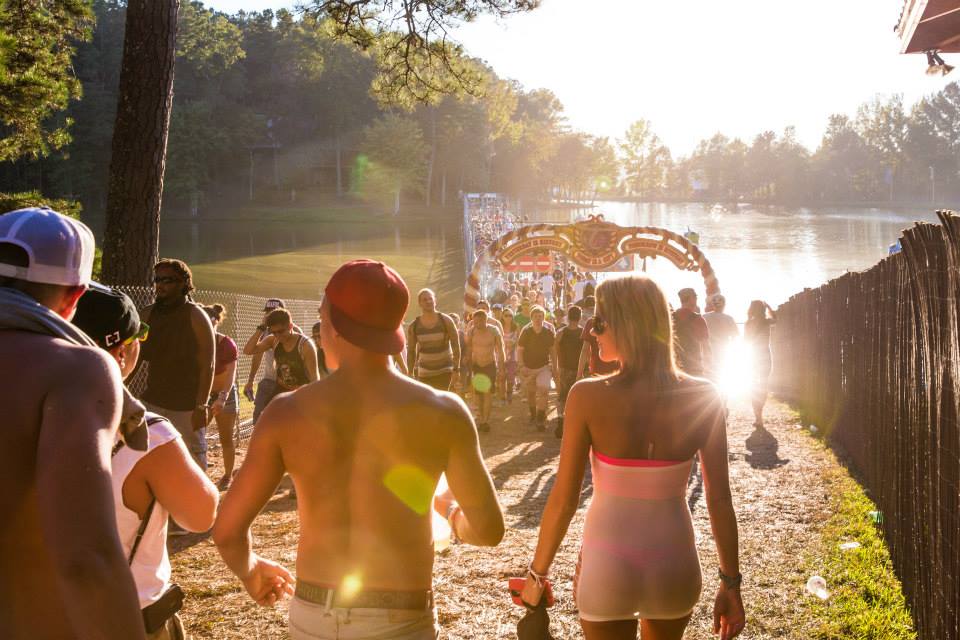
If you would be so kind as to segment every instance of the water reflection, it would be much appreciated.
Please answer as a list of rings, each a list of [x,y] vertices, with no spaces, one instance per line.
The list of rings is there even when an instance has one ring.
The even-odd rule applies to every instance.
[[[700,246],[715,269],[728,302],[727,311],[739,321],[744,320],[750,300],[760,298],[775,306],[805,287],[815,287],[850,270],[861,270],[871,267],[887,255],[887,249],[915,219],[936,223],[936,213],[919,210],[910,213],[868,208],[791,208],[774,206],[644,203],[601,202],[593,209],[568,211],[569,220],[590,213],[602,213],[606,219],[625,226],[657,226],[681,233],[689,228],[700,233]],[[688,285],[703,290],[700,274],[678,271],[663,259],[648,262],[648,273],[660,282],[675,305],[675,292]],[[553,210],[547,215],[552,219],[558,215]]]
[[[738,321],[744,320],[750,299],[763,298],[775,306],[805,287],[815,287],[848,271],[868,268],[886,255],[887,249],[915,219],[936,222],[935,213],[919,210],[910,213],[868,208],[791,208],[770,206],[600,202],[595,209],[524,211],[531,222],[566,222],[588,213],[601,213],[609,220],[625,226],[642,225],[664,227],[680,233],[690,229],[700,233],[700,245],[717,273],[731,313]],[[181,257],[193,265],[207,265],[206,276],[215,286],[265,295],[285,284],[284,296],[315,297],[317,286],[343,261],[360,256],[394,262],[407,270],[412,286],[433,286],[442,291],[444,309],[458,309],[463,285],[462,243],[456,215],[448,222],[395,222],[391,220],[354,222],[291,222],[276,220],[164,221],[161,231],[161,255]],[[679,272],[665,260],[648,261],[648,273],[660,282],[674,304],[676,291],[688,285],[702,291],[702,280],[697,273]],[[442,283],[428,281],[443,277]],[[251,267],[258,277],[251,277]]]

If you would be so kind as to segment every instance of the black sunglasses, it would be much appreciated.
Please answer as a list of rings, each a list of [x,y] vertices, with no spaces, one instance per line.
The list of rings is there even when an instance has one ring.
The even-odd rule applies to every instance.
[[[171,284],[176,283],[181,281],[182,279],[168,276],[158,276],[153,279],[154,284]]]
[[[594,323],[592,328],[592,332],[597,336],[601,335],[605,332],[607,328],[607,324],[605,320],[599,315],[594,315]]]

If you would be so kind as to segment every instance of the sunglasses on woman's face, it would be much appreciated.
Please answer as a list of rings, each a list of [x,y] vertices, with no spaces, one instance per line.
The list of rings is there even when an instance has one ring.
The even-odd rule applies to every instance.
[[[173,284],[181,281],[181,279],[179,278],[168,276],[156,276],[153,280],[155,284]]]
[[[598,316],[594,316],[594,323],[592,328],[592,332],[597,336],[601,335],[606,331],[607,327],[607,323],[602,317],[597,315]]]
[[[140,327],[137,333],[126,340],[123,343],[124,346],[131,344],[134,340],[138,340],[141,342],[147,341],[149,334],[149,326],[146,322],[141,322]]]

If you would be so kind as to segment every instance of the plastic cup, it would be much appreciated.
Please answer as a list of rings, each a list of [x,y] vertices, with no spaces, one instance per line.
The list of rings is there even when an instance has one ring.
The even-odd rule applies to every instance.
[[[826,582],[824,578],[815,574],[809,578],[806,584],[806,591],[811,594],[823,600],[828,599],[830,595],[826,588]]]

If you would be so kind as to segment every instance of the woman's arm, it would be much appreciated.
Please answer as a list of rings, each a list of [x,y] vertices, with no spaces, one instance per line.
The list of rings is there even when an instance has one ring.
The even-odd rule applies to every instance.
[[[160,504],[167,509],[173,519],[186,530],[194,532],[208,531],[213,524],[219,500],[219,492],[203,471],[194,461],[180,437],[172,441],[153,449],[136,464],[134,472],[141,475]]]
[[[572,386],[567,400],[558,469],[555,482],[547,501],[542,517],[538,541],[531,567],[537,574],[546,575],[565,536],[570,523],[578,508],[585,468],[591,444],[587,418],[589,414],[589,383],[580,383]],[[522,596],[525,601],[531,604],[538,604],[542,590],[535,580],[527,580]]]
[[[223,409],[228,398],[228,393],[235,382],[235,377],[237,366],[237,360],[233,360],[227,364],[225,370],[218,375],[215,374],[211,391],[211,395],[217,395],[211,407],[211,416],[217,416]]]
[[[724,580],[718,577],[719,584],[714,607],[714,633],[720,632],[722,638],[733,638],[742,631],[745,621],[745,615],[739,587],[740,574],[737,523],[729,484],[725,413],[722,401],[716,392],[711,391],[705,401],[703,415],[707,416],[709,432],[707,439],[700,452],[703,480],[707,506],[714,538],[716,542],[721,574],[737,582],[734,586],[727,586]]]
[[[238,360],[233,360],[227,364],[225,370],[219,374],[215,375],[211,391],[211,394],[228,391],[234,386]]]

